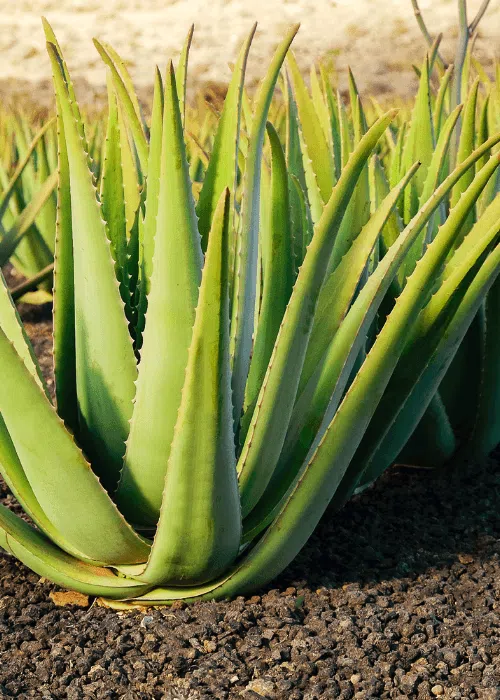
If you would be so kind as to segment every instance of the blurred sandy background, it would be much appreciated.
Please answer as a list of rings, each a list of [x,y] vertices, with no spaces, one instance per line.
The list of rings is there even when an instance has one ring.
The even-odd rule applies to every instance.
[[[144,96],[150,84],[155,63],[163,67],[169,58],[176,59],[190,24],[195,22],[195,31],[190,58],[190,92],[209,82],[226,83],[230,74],[227,62],[234,60],[238,48],[254,21],[260,22],[248,64],[249,83],[259,77],[274,46],[288,26],[299,21],[302,27],[292,46],[300,63],[305,69],[312,61],[328,54],[334,57],[342,83],[347,65],[351,66],[362,90],[379,94],[395,93],[404,97],[413,92],[416,82],[410,63],[420,62],[424,49],[424,43],[415,21],[410,0],[236,0],[0,0],[0,48],[1,58],[0,97],[4,102],[23,96],[47,103],[51,102],[50,70],[40,18],[44,14],[51,23],[61,44],[82,101],[92,102],[103,93],[105,70],[91,40],[94,35],[109,42],[127,61],[136,84]],[[452,59],[457,31],[456,0],[421,0],[420,7],[432,33],[445,32],[442,53]],[[500,52],[500,0],[493,0],[481,25],[476,55],[489,61]],[[469,0],[469,22],[482,0]]]

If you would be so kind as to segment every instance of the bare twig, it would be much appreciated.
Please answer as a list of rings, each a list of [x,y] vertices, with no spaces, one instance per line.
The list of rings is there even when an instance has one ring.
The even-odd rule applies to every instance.
[[[53,272],[54,268],[54,263],[52,263],[43,269],[33,277],[15,287],[11,291],[11,296],[14,301],[18,299],[28,292],[34,291],[40,283],[48,279]]]
[[[417,23],[429,47],[433,47],[434,40],[428,30],[422,15],[418,4],[418,0],[411,0],[412,5]],[[447,66],[444,60],[437,50],[436,58],[442,69],[446,69]]]
[[[468,28],[469,32],[469,36],[472,36],[477,29],[478,25],[486,11],[491,0],[483,0],[482,4],[478,10],[476,15],[470,24]]]

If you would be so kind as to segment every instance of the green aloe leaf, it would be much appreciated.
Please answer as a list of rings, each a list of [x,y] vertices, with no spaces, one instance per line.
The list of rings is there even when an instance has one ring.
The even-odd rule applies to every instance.
[[[76,369],[75,291],[75,281],[73,251],[73,240],[69,162],[60,100],[57,97],[58,165],[57,211],[55,237],[53,322],[54,356],[54,367],[57,409],[58,413],[75,435],[78,434],[79,419],[78,412]]]
[[[189,53],[192,41],[194,30],[194,23],[189,29],[179,59],[178,66],[176,72],[176,81],[179,104],[183,125],[185,124],[185,111],[186,95],[187,77]]]
[[[418,170],[418,163],[411,168],[403,179],[384,199],[376,211],[362,230],[338,265],[325,281],[320,293],[299,386],[299,394],[305,386],[323,358],[327,348],[341,324],[354,298],[355,293],[375,245],[399,198],[411,179]]]
[[[102,203],[102,213],[107,225],[108,236],[111,244],[111,251],[115,263],[116,276],[121,285],[127,284],[123,274],[126,267],[127,255],[127,225],[125,209],[125,196],[121,146],[121,125],[119,120],[117,100],[109,72],[108,75],[108,121],[104,147],[102,175],[100,190],[100,199]]]
[[[0,388],[0,412],[27,479],[40,506],[53,526],[59,531],[62,539],[68,541],[74,549],[82,553],[90,560],[112,564],[138,563],[147,559],[148,547],[125,522],[101,485],[46,396],[5,334],[0,329],[0,356],[5,375]],[[44,440],[40,439],[39,424],[44,426]],[[92,517],[89,518],[88,503],[92,503]]]
[[[243,183],[243,197],[236,253],[232,309],[230,350],[232,359],[233,387],[233,401],[235,421],[239,420],[244,400],[244,392],[249,368],[254,327],[253,312],[255,308],[258,243],[261,162],[267,116],[280,70],[289,47],[299,28],[296,24],[288,33],[277,49],[256,97]]]
[[[2,190],[0,206],[0,220],[1,222],[10,203],[12,195],[14,194],[18,185],[20,179],[25,169],[31,161],[34,152],[38,144],[48,130],[52,127],[55,120],[51,119],[44,125],[36,135],[26,152],[23,159],[19,162],[8,183]]]
[[[36,226],[41,234],[47,248],[53,257],[54,251],[54,230],[56,218],[56,197],[54,191],[44,204],[35,220]],[[37,150],[38,162],[38,170],[37,174],[38,186],[39,190],[50,176],[52,172],[48,161],[47,150],[45,139],[41,139],[38,144]]]
[[[94,38],[94,44],[102,59],[111,71],[114,85],[118,96],[123,106],[125,113],[127,122],[131,130],[136,148],[142,172],[145,176],[147,174],[148,158],[149,148],[143,126],[134,106],[134,102],[120,73],[112,57],[103,44]]]
[[[79,415],[79,434],[85,437],[88,453],[109,488],[116,482],[121,466],[129,429],[137,372],[135,358],[116,277],[105,225],[84,150],[61,71],[55,46],[47,44],[53,68],[54,81],[64,129],[65,149],[67,153],[72,227],[74,283],[76,378]]]
[[[314,174],[315,174],[323,203],[329,200],[335,180],[334,174],[335,170],[331,149],[328,144],[327,138],[323,130],[321,120],[315,108],[314,103],[309,94],[294,56],[291,52],[287,58],[287,64],[291,77],[303,135]]]
[[[433,122],[436,139],[439,137],[445,116],[445,111],[444,107],[446,99],[449,95],[449,87],[454,68],[453,64],[449,65],[440,81],[439,87],[434,106],[433,115]]]
[[[254,25],[239,53],[225,100],[223,109],[216,132],[209,162],[196,208],[199,221],[199,228],[202,239],[202,248],[206,251],[208,240],[208,233],[211,227],[214,211],[221,194],[227,186],[233,198],[236,189],[237,173],[237,157],[239,146],[239,141],[242,95],[247,61],[250,48],[256,28]],[[231,221],[234,217],[234,202],[232,198],[231,207]]]
[[[10,553],[39,575],[46,578],[63,587],[89,595],[120,599],[142,595],[148,590],[148,586],[114,574],[108,569],[85,563],[67,554],[56,546],[47,538],[2,505],[0,509],[0,546],[6,551]]]
[[[404,209],[404,220],[406,224],[413,217],[418,209],[418,201],[422,191],[435,146],[429,75],[429,66],[427,56],[422,67],[421,77],[419,83],[419,88],[412,113],[411,122],[406,135],[406,139],[403,150],[403,166],[406,171],[416,160],[422,163],[422,167],[410,186],[405,192]]]
[[[149,155],[146,198],[145,207],[146,211],[140,237],[139,256],[139,293],[138,318],[136,332],[136,345],[139,350],[142,343],[142,335],[145,325],[145,315],[147,307],[147,300],[150,290],[150,283],[152,271],[154,246],[157,224],[162,157],[162,143],[164,100],[164,92],[163,83],[159,69],[157,67],[155,73],[153,102],[150,135],[150,148]]]
[[[318,297],[323,283],[336,234],[346,207],[365,163],[383,132],[395,115],[394,111],[377,121],[357,146],[334,189],[316,229],[294,287],[262,386],[238,464],[240,489],[244,516],[251,511],[265,490],[277,463],[294,403]],[[286,371],[288,381],[283,381],[283,376]]]
[[[411,332],[405,349],[357,452],[355,461],[370,471],[370,478],[375,478],[395,459],[415,428],[438,387],[445,370],[441,366],[433,384],[429,383],[428,370],[429,361],[442,343],[456,308],[465,294],[485,252],[498,237],[500,229],[499,211],[500,199],[489,216],[486,216],[477,223],[467,238],[467,250],[453,256],[456,260],[442,284],[423,311]],[[449,351],[447,356],[441,355],[443,365],[449,365],[454,355]]]
[[[246,532],[256,528],[259,532],[263,524],[272,519],[279,508],[280,500],[299,469],[306,454],[318,445],[342,398],[354,364],[378,309],[400,265],[412,244],[435,210],[461,176],[466,168],[471,167],[487,148],[483,146],[477,150],[446,179],[433,196],[421,209],[384,257],[375,271],[369,278],[336,334],[322,362],[297,401],[291,420],[287,438],[277,470],[275,480],[270,483],[265,497],[245,525]],[[488,177],[486,170],[477,182],[474,191],[462,200],[452,220],[448,220],[445,232],[454,231],[453,226],[457,221],[461,224]],[[490,170],[497,166],[492,162],[489,166]]]
[[[140,122],[144,125],[144,121],[141,109],[133,84],[131,77],[125,62],[114,49],[112,46],[104,42],[100,42],[114,63],[118,71],[129,96],[135,112]]]
[[[4,236],[0,241],[0,266],[3,266],[9,259],[16,249],[19,244],[27,234],[37,236],[37,243],[45,253],[46,263],[50,261],[51,257],[51,252],[41,235],[37,230],[33,231],[31,228],[35,220],[46,203],[52,195],[57,183],[57,174],[54,173],[47,178],[42,186],[19,215],[9,230],[5,232]]]
[[[124,464],[116,497],[122,511],[135,522],[155,523],[159,515],[163,486],[181,395],[198,298],[198,290],[201,278],[202,254],[188,168],[173,66],[170,64],[165,86],[160,186],[151,280],[136,396]]]
[[[420,205],[426,202],[432,195],[442,180],[445,162],[449,152],[449,148],[454,130],[463,107],[460,104],[449,116],[442,128],[439,138],[428,169],[420,198]],[[418,260],[422,255],[426,246],[434,237],[437,231],[438,223],[436,214],[431,219],[426,229],[419,237],[416,241],[406,260],[403,272],[404,279],[411,274]]]
[[[266,372],[276,339],[293,287],[293,260],[287,174],[285,156],[277,132],[268,121],[267,129],[272,151],[272,166],[269,207],[269,226],[262,229],[268,234],[261,238],[263,265],[262,298],[249,373],[246,385],[244,411],[251,416]]]
[[[456,162],[458,164],[467,158],[474,149],[475,145],[476,121],[476,115],[479,80],[477,78],[472,87],[465,103],[462,119],[461,129]],[[463,193],[472,182],[474,175],[474,171],[468,171],[464,177],[455,185],[451,194],[450,205],[452,208],[457,203]],[[462,232],[462,237],[467,235],[475,220],[476,220],[474,209],[469,216]]]
[[[160,519],[147,568],[141,578],[152,583],[183,581],[187,584],[209,580],[221,574],[236,557],[240,545],[241,522],[234,444],[229,353],[228,245],[230,210],[229,191],[225,190],[213,218],[186,372],[186,376],[167,469]]]
[[[59,64],[63,79],[67,89],[72,110],[76,121],[78,130],[85,150],[88,151],[88,146],[85,134],[84,126],[73,85],[61,48],[51,27],[45,17],[42,17],[42,23],[47,43],[52,44],[56,50],[57,60]]]

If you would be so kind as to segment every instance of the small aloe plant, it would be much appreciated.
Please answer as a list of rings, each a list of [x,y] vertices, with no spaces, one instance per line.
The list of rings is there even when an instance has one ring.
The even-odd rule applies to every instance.
[[[54,342],[56,401],[52,401],[6,286],[0,286],[0,472],[36,528],[0,505],[0,544],[36,572],[63,586],[125,604],[152,605],[226,597],[254,590],[272,580],[298,554],[329,504],[337,507],[390,463],[412,436],[416,399],[428,404],[500,271],[500,198],[484,196],[500,162],[493,150],[500,135],[491,135],[442,171],[454,117],[442,127],[445,136],[421,156],[417,128],[425,96],[418,99],[404,150],[394,140],[399,130],[396,109],[368,120],[351,76],[351,116],[331,89],[326,73],[312,75],[310,96],[289,48],[298,27],[292,28],[278,47],[253,101],[244,90],[245,67],[255,27],[242,47],[213,138],[196,139],[186,128],[185,90],[190,32],[176,71],[171,64],[163,77],[156,71],[151,123],[146,126],[125,65],[111,47],[95,42],[109,72],[109,111],[101,165],[94,169],[69,73],[50,25],[45,26],[57,102],[58,176],[54,282]],[[281,81],[285,102],[269,123],[272,97],[287,54],[287,69]],[[396,416],[389,412],[396,395]]]
[[[53,155],[56,159],[53,135],[54,119],[47,121],[32,138],[27,120],[18,116],[10,115],[4,121],[2,135],[2,154],[6,154],[6,159],[0,162],[0,268],[10,260],[18,272],[29,279],[15,293],[14,298],[37,288],[41,284],[46,290],[44,299],[51,286],[50,279],[53,267],[54,235],[56,212],[56,194],[57,176]]]

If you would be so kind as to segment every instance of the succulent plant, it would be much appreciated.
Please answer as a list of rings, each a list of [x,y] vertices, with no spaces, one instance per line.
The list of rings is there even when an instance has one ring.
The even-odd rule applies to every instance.
[[[57,184],[56,166],[52,159],[55,141],[50,140],[54,120],[48,120],[32,138],[32,130],[26,118],[8,113],[2,122],[1,152],[4,157],[0,164],[0,268],[10,261],[18,271],[30,280],[17,290],[20,295],[42,284],[47,290],[51,288],[50,278],[53,266],[54,238],[56,207],[55,189]]]
[[[215,131],[198,138],[186,128],[185,89],[190,34],[177,67],[156,73],[151,121],[147,127],[123,61],[107,44],[95,43],[109,70],[109,107],[102,161],[95,169],[69,74],[52,29],[45,23],[57,103],[58,176],[54,279],[54,343],[56,398],[52,401],[5,284],[0,289],[0,472],[35,527],[0,505],[0,544],[33,570],[63,586],[119,603],[146,605],[231,596],[253,590],[272,580],[300,551],[328,506],[337,508],[391,464],[429,417],[438,437],[455,441],[443,452],[454,455],[458,442],[446,412],[451,396],[439,393],[479,314],[494,313],[500,267],[500,201],[497,178],[499,133],[483,129],[477,142],[470,136],[475,86],[462,112],[461,139],[455,159],[449,145],[459,123],[461,106],[447,114],[445,73],[442,97],[431,95],[432,60],[426,58],[409,127],[395,111],[366,114],[351,75],[351,114],[331,88],[326,71],[312,72],[310,94],[289,48],[298,27],[292,28],[279,46],[252,101],[244,89],[245,66],[255,27],[242,47]],[[281,83],[285,103],[272,108],[273,94],[288,52],[287,69]],[[483,446],[500,437],[496,426]]]

